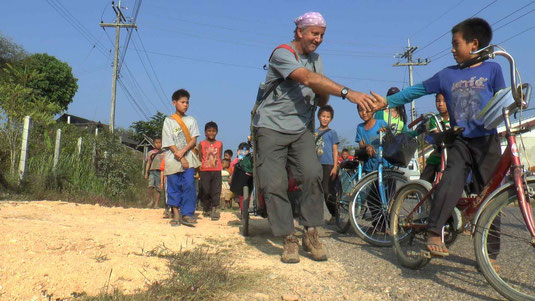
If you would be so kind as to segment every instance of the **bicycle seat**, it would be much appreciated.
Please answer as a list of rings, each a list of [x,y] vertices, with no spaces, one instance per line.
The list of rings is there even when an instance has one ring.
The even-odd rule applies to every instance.
[[[440,144],[443,142],[448,145],[453,143],[453,142],[456,138],[458,136],[463,132],[465,128],[456,126],[454,127],[449,129],[442,132],[433,133],[429,133],[428,135],[431,139],[432,140],[427,142],[434,144]]]
[[[358,169],[359,162],[355,160],[345,160],[340,163],[340,167],[344,169],[354,170]]]

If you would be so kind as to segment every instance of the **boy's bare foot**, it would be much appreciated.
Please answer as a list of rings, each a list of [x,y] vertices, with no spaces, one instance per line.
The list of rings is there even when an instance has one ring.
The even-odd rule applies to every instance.
[[[444,257],[449,255],[449,251],[445,245],[442,241],[441,236],[435,234],[430,232],[428,232],[427,242],[426,246],[427,250],[429,250],[432,255],[437,256]]]

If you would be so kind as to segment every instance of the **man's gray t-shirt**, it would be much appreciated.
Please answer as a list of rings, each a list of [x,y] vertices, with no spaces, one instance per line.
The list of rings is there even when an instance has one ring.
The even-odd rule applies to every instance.
[[[274,51],[270,61],[269,67],[265,81],[267,90],[277,79],[284,78],[285,80],[279,84],[275,90],[259,105],[252,124],[256,127],[268,128],[283,133],[294,134],[303,132],[307,127],[313,129],[315,100],[316,95],[312,89],[290,78],[289,75],[297,69],[303,67],[315,72],[323,75],[323,65],[320,56],[315,53],[306,55],[298,53],[299,61],[297,61],[294,54],[287,49],[279,48]],[[295,50],[291,42],[289,45]]]

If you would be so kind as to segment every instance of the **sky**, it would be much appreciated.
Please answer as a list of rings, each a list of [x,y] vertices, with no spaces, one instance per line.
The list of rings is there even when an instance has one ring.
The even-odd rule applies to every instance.
[[[392,67],[400,60],[394,56],[405,51],[409,40],[412,46],[418,46],[413,58],[430,59],[429,65],[413,67],[414,84],[421,82],[447,66],[455,64],[451,52],[451,27],[465,19],[474,16],[486,19],[494,29],[493,43],[498,43],[514,56],[523,82],[535,83],[535,1],[508,0],[402,1],[360,1],[248,0],[202,1],[124,0],[120,2],[124,15],[131,19],[138,4],[137,31],[132,31],[127,48],[126,43],[129,31],[121,29],[120,53],[125,53],[117,92],[116,127],[128,128],[135,121],[146,120],[158,112],[172,114],[171,94],[177,89],[186,88],[191,94],[189,113],[197,119],[203,140],[205,122],[214,121],[220,126],[217,139],[223,141],[225,148],[235,149],[249,134],[250,112],[255,100],[259,83],[264,80],[266,71],[262,68],[275,46],[292,41],[295,18],[307,11],[321,12],[328,23],[324,40],[316,52],[322,56],[326,76],[343,85],[361,92],[373,91],[384,95],[390,86],[407,87],[409,79],[407,67]],[[99,22],[114,23],[115,15],[109,0],[74,1],[58,0],[3,0],[1,4],[0,33],[20,45],[30,53],[47,53],[70,65],[80,87],[66,113],[109,124],[113,50],[116,29],[99,27]],[[331,126],[347,143],[353,144],[357,124],[361,122],[355,105],[338,97],[331,97],[330,102],[336,112]],[[427,95],[416,101],[417,114],[435,111],[434,98]],[[505,59],[497,58],[504,71],[505,81],[509,83],[509,66]]]

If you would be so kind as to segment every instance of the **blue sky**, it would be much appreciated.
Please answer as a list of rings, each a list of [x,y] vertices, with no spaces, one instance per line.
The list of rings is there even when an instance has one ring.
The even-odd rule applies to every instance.
[[[138,31],[132,34],[121,74],[127,93],[118,87],[116,125],[125,128],[158,112],[173,113],[170,101],[171,94],[177,89],[186,87],[192,94],[189,113],[197,118],[202,133],[206,122],[213,120],[219,124],[218,139],[222,140],[226,148],[234,149],[248,135],[250,111],[255,98],[258,85],[265,77],[264,65],[274,47],[292,40],[295,18],[308,10],[321,12],[328,23],[324,41],[317,51],[323,58],[326,76],[354,90],[384,93],[391,86],[405,87],[409,84],[407,67],[391,67],[398,60],[392,56],[403,51],[409,37],[412,45],[420,46],[413,58],[431,58],[430,65],[414,68],[414,79],[416,84],[454,62],[450,52],[451,36],[449,32],[452,26],[473,15],[484,18],[492,24],[495,31],[493,42],[499,43],[514,55],[524,82],[535,82],[535,59],[532,54],[535,44],[535,1],[476,0],[448,1],[306,1],[289,0],[252,1],[169,1],[142,1],[137,19]],[[103,30],[99,25],[100,21],[113,22],[114,16],[110,1],[27,0],[23,1],[8,0],[1,3],[0,32],[22,46],[30,53],[48,53],[69,64],[78,80],[79,88],[68,113],[105,123],[109,121],[114,29]],[[360,121],[354,104],[333,96],[330,103],[336,111],[332,126],[342,138],[353,141],[356,126]],[[433,98],[428,96],[416,101],[417,113],[435,111]],[[126,17],[132,15],[136,0],[122,0]],[[505,59],[498,59],[505,71],[506,83],[509,79]],[[121,51],[125,44],[126,30],[121,31]],[[61,9],[70,16],[68,22],[54,7]]]

